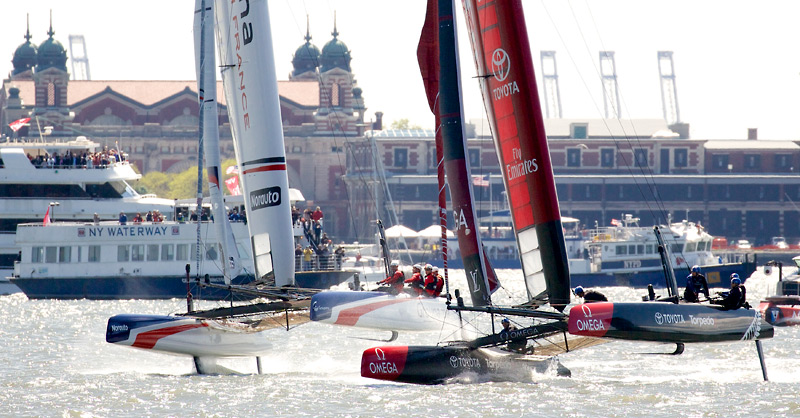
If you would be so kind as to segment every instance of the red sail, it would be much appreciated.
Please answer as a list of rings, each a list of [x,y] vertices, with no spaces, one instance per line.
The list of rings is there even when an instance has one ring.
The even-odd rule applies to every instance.
[[[530,298],[543,300],[548,297],[551,304],[558,308],[569,303],[569,271],[551,162],[543,121],[522,7],[520,0],[462,0],[465,12],[477,69],[501,167],[519,247],[523,270]]]
[[[480,239],[479,229],[475,222],[475,213],[472,203],[472,194],[465,154],[465,143],[463,132],[457,58],[455,50],[455,31],[452,10],[452,0],[447,5],[447,10],[440,9],[435,0],[428,0],[427,13],[418,49],[418,57],[430,107],[436,117],[437,135],[437,157],[447,169],[447,178],[450,188],[457,228],[460,250],[468,279],[473,305],[477,306],[491,304],[490,294],[499,287],[497,281],[486,262]],[[441,35],[449,41],[447,45],[440,44],[439,39]],[[444,207],[442,194],[440,196],[440,208]],[[440,193],[444,192],[443,183],[440,183]]]

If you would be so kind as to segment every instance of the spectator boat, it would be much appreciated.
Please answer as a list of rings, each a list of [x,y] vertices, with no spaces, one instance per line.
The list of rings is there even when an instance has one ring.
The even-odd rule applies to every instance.
[[[782,263],[768,263],[764,271],[767,276],[771,275],[772,268],[778,267],[778,279],[774,296],[767,297],[760,303],[759,308],[766,321],[775,326],[791,326],[800,325],[800,256],[795,256],[792,260],[794,264],[788,274],[784,275]]]

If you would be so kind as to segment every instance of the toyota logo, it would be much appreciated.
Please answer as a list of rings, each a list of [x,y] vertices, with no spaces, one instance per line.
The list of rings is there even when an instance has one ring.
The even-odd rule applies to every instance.
[[[656,312],[655,315],[655,319],[656,323],[660,325],[661,324],[663,323],[663,317],[661,313],[660,312]]]
[[[592,318],[593,315],[591,310],[589,306],[585,304],[584,303],[581,307],[583,313],[586,318]]]
[[[495,77],[497,81],[502,82],[508,77],[510,70],[510,59],[507,53],[501,48],[497,48],[492,54],[492,70]]]
[[[384,351],[380,348],[375,348],[375,354],[378,360],[383,361],[385,361],[385,355]]]
[[[458,366],[458,357],[456,356],[451,356],[450,359],[450,363],[453,368],[457,368]]]

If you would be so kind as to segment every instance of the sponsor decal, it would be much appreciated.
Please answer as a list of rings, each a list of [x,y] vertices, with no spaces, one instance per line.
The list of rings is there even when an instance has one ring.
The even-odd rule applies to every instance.
[[[373,361],[369,363],[369,369],[371,373],[376,374],[400,374],[397,366],[394,362],[386,360],[386,356],[384,352],[381,348],[375,348],[374,350],[377,361]]]
[[[475,358],[467,357],[459,357],[454,355],[450,357],[450,363],[451,367],[456,368],[480,368],[480,363],[479,359]]]
[[[514,180],[522,176],[538,171],[538,164],[536,158],[525,160],[523,160],[522,153],[520,148],[513,148],[512,153],[513,160],[511,164],[506,164],[506,173],[509,181]]]
[[[691,325],[706,326],[714,326],[715,322],[714,318],[710,317],[697,317],[693,315],[689,315]]]
[[[481,290],[480,283],[479,285],[478,278],[478,270],[476,269],[469,272],[471,280],[472,280],[473,284],[472,291],[473,293],[478,292]]]
[[[604,336],[611,328],[611,322],[613,314],[613,306],[609,303],[594,303],[592,304],[584,304],[573,307],[570,311],[568,329],[570,333],[600,337]]]
[[[140,226],[119,226],[97,227],[88,227],[86,231],[81,235],[80,227],[77,235],[82,236],[87,235],[90,237],[126,237],[149,236],[166,236],[168,227],[167,226],[147,225]]]
[[[230,26],[234,32],[234,44],[235,54],[238,62],[236,68],[238,72],[240,96],[242,112],[243,125],[244,129],[250,129],[250,122],[248,110],[246,86],[244,82],[245,76],[245,72],[242,66],[243,60],[239,52],[243,45],[249,45],[253,40],[254,34],[252,22],[245,21],[249,14],[250,8],[249,0],[244,0],[245,7],[240,15],[232,14]],[[241,19],[241,30],[240,27],[240,17]]]
[[[77,233],[79,238],[80,237],[85,237],[86,235],[86,229],[84,228],[78,228]]]
[[[129,330],[129,328],[127,325],[123,324],[112,324],[111,327],[112,332],[124,332]]]
[[[251,210],[261,209],[267,207],[277,206],[281,205],[281,189],[279,186],[275,186],[254,191],[250,193]]]
[[[686,322],[684,318],[683,314],[664,314],[660,312],[656,312],[654,315],[655,322],[660,325],[667,324],[681,324]]]
[[[505,50],[501,48],[497,48],[492,54],[492,69],[495,79],[499,82],[503,82],[508,76],[510,72],[511,65],[510,58]]]
[[[178,226],[173,226],[171,231],[173,236],[178,235],[180,235],[180,230]]]

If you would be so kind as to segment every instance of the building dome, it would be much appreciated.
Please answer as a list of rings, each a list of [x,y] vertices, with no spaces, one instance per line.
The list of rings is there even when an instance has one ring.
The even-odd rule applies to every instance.
[[[318,48],[310,42],[312,38],[311,37],[307,26],[307,33],[305,37],[306,42],[295,51],[292,61],[294,69],[292,75],[298,75],[310,71],[315,72],[320,62],[320,52]]]
[[[38,49],[37,65],[36,70],[39,71],[53,67],[67,72],[66,64],[67,58],[67,54],[65,49],[61,43],[53,38],[54,33],[52,26],[52,21],[48,32],[49,38],[40,45]]]
[[[324,72],[328,71],[334,68],[340,68],[350,72],[350,63],[351,59],[350,52],[346,45],[337,38],[339,34],[334,23],[333,39],[326,44],[322,49],[321,62],[321,71]]]
[[[37,62],[37,49],[36,45],[30,42],[31,36],[28,28],[24,37],[27,41],[20,45],[15,51],[13,55],[12,62],[13,65],[12,76],[33,69]]]

